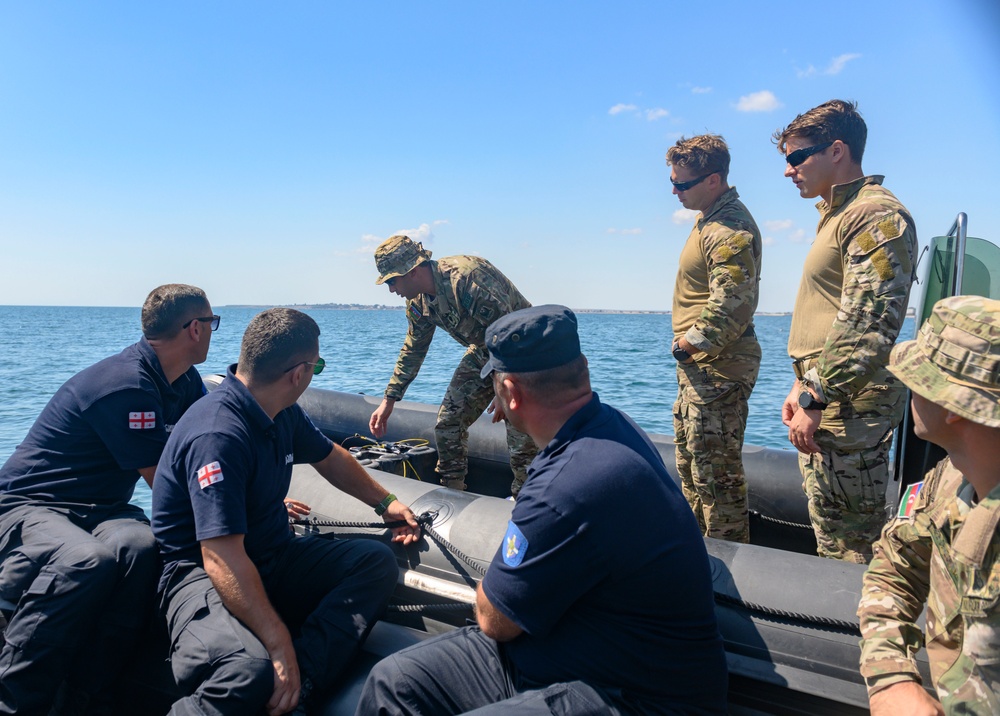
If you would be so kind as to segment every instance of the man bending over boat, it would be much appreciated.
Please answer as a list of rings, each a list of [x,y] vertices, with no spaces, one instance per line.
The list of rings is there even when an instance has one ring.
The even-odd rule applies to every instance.
[[[150,483],[168,435],[182,414],[205,393],[196,365],[205,361],[218,320],[201,288],[170,283],[152,290],[141,309],[141,341],[75,375],[58,389],[0,472],[0,597],[16,606],[7,625],[0,663],[0,714],[115,713],[111,689],[151,613],[159,564],[153,537],[142,509],[129,503],[139,476]]]
[[[758,375],[762,352],[754,331],[753,317],[758,303],[762,245],[759,229],[734,187],[728,186],[729,149],[721,136],[708,134],[680,140],[666,152],[674,193],[685,208],[700,212],[680,254],[672,307],[673,355],[677,362],[678,395],[674,407],[676,462],[683,491],[705,536],[746,543],[749,539],[747,492],[742,452],[748,413],[748,401]]]
[[[903,322],[916,262],[917,240],[913,218],[896,197],[882,186],[882,175],[865,175],[861,166],[868,130],[854,103],[834,99],[799,116],[773,137],[786,162],[785,176],[791,178],[803,199],[820,197],[817,235],[806,258],[788,339],[788,349],[796,378],[782,408],[782,420],[789,428],[789,440],[797,450],[819,556],[866,564],[886,517],[885,495],[889,476],[889,454],[893,431],[902,419],[906,390],[886,369],[887,358]]]
[[[481,374],[492,379],[499,404],[508,420],[527,433],[542,450],[532,464],[498,551],[477,591],[477,626],[460,629],[388,656],[374,668],[364,686],[357,714],[508,714],[726,714],[727,667],[715,616],[709,562],[696,519],[647,436],[626,415],[602,403],[590,385],[587,361],[580,351],[575,315],[566,307],[549,305],[520,310],[494,322],[486,332],[490,359]]]
[[[884,530],[866,574],[858,613],[863,633],[861,671],[868,685],[872,714],[961,714],[994,716],[1000,712],[1000,301],[966,295],[939,300],[916,338],[893,348],[889,370],[911,389],[915,435],[943,447],[949,455],[928,473],[924,481],[910,486],[902,496],[898,513]],[[940,703],[924,690],[913,658],[926,645],[934,688]],[[926,636],[916,623],[926,603]]]
[[[468,429],[490,404],[494,396],[491,382],[479,375],[488,358],[484,344],[484,330],[493,321],[511,312],[531,305],[507,277],[485,259],[473,256],[453,256],[431,261],[432,254],[406,236],[396,235],[386,240],[376,249],[375,259],[380,275],[376,281],[407,300],[408,331],[383,400],[370,418],[370,430],[376,438],[384,437],[395,402],[401,399],[423,363],[437,327],[441,327],[467,349],[454,373],[439,411],[434,433],[438,454],[437,473],[443,485],[464,491],[468,464]],[[511,488],[515,498],[524,481],[527,468],[537,451],[530,438],[507,423],[507,440],[514,477]],[[494,410],[494,423],[503,418],[502,414]]]
[[[348,452],[318,431],[296,401],[326,364],[319,355],[319,328],[311,317],[293,309],[273,308],[254,316],[244,335],[238,364],[231,366],[222,384],[183,417],[168,441],[153,484],[153,529],[165,563],[160,581],[161,607],[170,631],[172,669],[178,685],[187,695],[174,704],[171,715],[213,716],[256,714],[266,707],[267,714],[309,713],[308,706],[346,667],[385,606],[399,574],[394,556],[385,544],[361,540],[326,540],[292,535],[284,502],[295,463],[311,463],[333,486],[371,505],[387,521],[404,520],[405,526],[395,528],[393,540],[406,544],[415,541],[420,533],[413,513],[373,480]]]

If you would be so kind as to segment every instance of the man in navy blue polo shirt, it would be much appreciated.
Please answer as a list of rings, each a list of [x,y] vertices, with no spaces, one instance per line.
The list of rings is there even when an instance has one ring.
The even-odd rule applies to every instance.
[[[492,375],[499,408],[516,428],[528,434],[542,450],[531,464],[498,552],[477,591],[477,627],[467,627],[399,652],[377,664],[365,684],[357,714],[368,714],[538,714],[726,714],[727,668],[715,617],[708,557],[695,518],[648,437],[624,414],[602,403],[591,389],[586,358],[581,354],[575,315],[568,308],[549,305],[519,310],[496,321],[485,332],[490,357],[482,376]]]
[[[0,472],[0,597],[15,606],[5,633],[6,642],[0,655],[0,714],[85,713],[110,712],[110,686],[124,664],[152,608],[158,565],[155,542],[141,508],[128,504],[139,476],[151,484],[157,463],[171,429],[183,413],[206,392],[195,365],[205,361],[213,332],[219,323],[203,290],[190,286],[172,283],[152,290],[141,309],[142,340],[75,375],[56,392]]]
[[[256,315],[245,332],[238,364],[231,367],[223,383],[183,417],[170,438],[154,480],[152,524],[165,564],[160,583],[161,605],[170,629],[172,667],[177,684],[188,694],[173,705],[171,715],[257,714],[264,707],[270,715],[285,714],[299,705],[299,712],[335,681],[383,610],[397,581],[398,569],[391,550],[379,542],[296,537],[290,532],[284,503],[294,463],[311,463],[333,486],[373,506],[386,521],[401,520],[408,524],[395,528],[393,540],[408,545],[420,536],[413,512],[371,478],[351,455],[318,431],[296,401],[326,364],[319,356],[319,328],[310,316],[292,309],[273,308]]]

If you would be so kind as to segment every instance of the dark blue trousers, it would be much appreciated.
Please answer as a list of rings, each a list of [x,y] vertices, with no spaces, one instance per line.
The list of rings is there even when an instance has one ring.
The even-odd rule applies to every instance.
[[[533,684],[520,677],[504,657],[501,647],[475,627],[466,627],[428,640],[387,657],[375,666],[364,685],[356,716],[448,716],[458,714],[474,714],[478,716],[497,716],[514,713],[527,716],[546,716],[553,714],[576,716],[617,715],[621,713],[608,696],[580,680],[549,685]]]
[[[47,715],[61,681],[90,696],[92,702],[110,699],[111,687],[133,650],[155,602],[155,587],[159,564],[155,542],[142,509],[126,503],[110,507],[50,505],[20,501],[11,506],[11,498],[6,498],[0,512],[0,597],[16,606],[5,632],[6,643],[0,653],[0,714]]]
[[[331,687],[355,655],[377,618],[382,614],[397,581],[398,567],[392,551],[382,543],[365,540],[330,540],[305,535],[274,551],[258,568],[271,603],[291,631],[302,676],[311,679],[318,693]],[[176,682],[189,695],[175,703],[170,713],[175,716],[220,716],[257,714],[273,694],[273,668],[266,650],[256,636],[226,609],[204,569],[192,566],[171,576],[161,602],[171,637],[171,663]]]

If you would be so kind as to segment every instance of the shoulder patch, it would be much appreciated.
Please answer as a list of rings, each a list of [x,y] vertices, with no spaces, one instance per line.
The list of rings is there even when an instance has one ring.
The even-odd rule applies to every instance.
[[[151,411],[130,411],[128,414],[128,425],[130,429],[137,430],[155,429],[156,425],[156,421],[155,412]]]
[[[217,460],[198,469],[197,474],[199,487],[203,490],[213,484],[223,481],[223,476],[220,463]]]
[[[504,562],[509,566],[514,567],[518,566],[522,561],[528,546],[528,542],[518,527],[510,520],[501,548]]]
[[[419,307],[412,301],[410,301],[407,306],[410,316],[414,319],[420,319],[423,315]]]
[[[924,485],[924,480],[909,486],[901,497],[897,517],[898,519],[909,520],[913,519],[913,512],[919,495]]]

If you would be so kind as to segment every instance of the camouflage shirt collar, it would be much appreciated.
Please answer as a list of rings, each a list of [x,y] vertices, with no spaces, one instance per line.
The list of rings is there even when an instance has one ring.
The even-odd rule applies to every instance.
[[[816,207],[821,214],[838,209],[858,194],[863,187],[872,184],[881,185],[884,180],[884,175],[868,175],[844,184],[834,185],[832,189],[832,204],[828,205],[826,201],[822,200],[817,203]]]
[[[699,224],[706,222],[715,214],[727,205],[737,200],[739,196],[736,190],[735,185],[723,193],[707,210],[703,211],[701,216],[698,220]]]
[[[451,294],[451,283],[450,276],[441,270],[437,260],[432,260],[428,262],[430,267],[435,288],[435,296],[425,295],[425,302],[428,307],[433,307],[434,311],[439,314],[445,313],[449,310],[450,304],[449,298]]]

